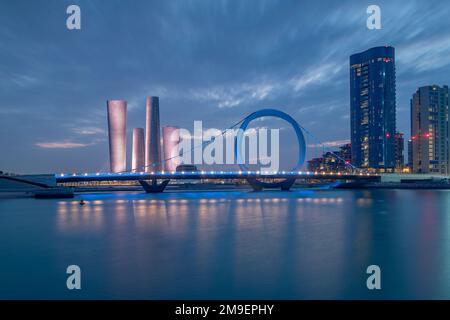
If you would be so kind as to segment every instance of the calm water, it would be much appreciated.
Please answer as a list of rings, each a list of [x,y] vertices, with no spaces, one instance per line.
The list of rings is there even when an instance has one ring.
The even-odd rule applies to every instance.
[[[73,200],[0,199],[0,298],[128,298],[159,299],[232,298],[236,299],[383,298],[450,298],[450,191],[379,190],[373,191],[328,191],[261,192],[221,192],[169,193],[151,195],[136,193],[86,194]],[[366,267],[371,264],[380,265],[382,273],[382,291],[374,292],[366,289]],[[82,271],[82,291],[66,290],[66,267],[71,264],[78,264]],[[77,203],[81,197],[87,202],[83,207]]]

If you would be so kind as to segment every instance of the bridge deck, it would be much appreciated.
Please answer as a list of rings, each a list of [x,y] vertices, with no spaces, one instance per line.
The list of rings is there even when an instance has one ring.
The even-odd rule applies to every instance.
[[[224,171],[207,171],[185,172],[162,172],[146,173],[142,172],[130,173],[95,173],[73,174],[59,174],[55,176],[57,183],[76,182],[101,181],[121,181],[144,180],[160,179],[164,180],[168,179],[183,180],[214,179],[246,179],[250,178],[267,179],[284,179],[288,178],[303,179],[332,180],[379,180],[380,176],[375,174],[357,173],[352,174],[346,173],[330,173],[291,171],[284,171],[272,173],[253,171],[238,171],[234,172]]]

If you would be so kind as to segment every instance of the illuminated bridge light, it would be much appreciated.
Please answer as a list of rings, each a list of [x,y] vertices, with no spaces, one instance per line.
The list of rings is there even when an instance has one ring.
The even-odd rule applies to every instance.
[[[201,174],[204,175],[206,173],[203,171],[201,171]]]
[[[255,173],[259,175],[260,173],[260,171],[255,171],[257,172]]]
[[[242,171],[237,172],[240,174],[242,174]]]
[[[97,176],[99,176],[101,174],[97,172],[96,175]]]

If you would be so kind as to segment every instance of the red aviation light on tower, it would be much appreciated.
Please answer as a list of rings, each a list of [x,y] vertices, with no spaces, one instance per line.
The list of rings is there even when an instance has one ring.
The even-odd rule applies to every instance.
[[[390,136],[391,136],[389,132],[386,133],[386,138],[390,138]]]

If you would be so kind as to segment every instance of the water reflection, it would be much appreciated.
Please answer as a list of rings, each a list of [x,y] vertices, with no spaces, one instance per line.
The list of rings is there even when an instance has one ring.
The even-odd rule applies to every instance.
[[[86,298],[233,298],[287,298],[405,298],[450,297],[449,250],[450,235],[449,231],[450,193],[433,191],[367,191],[304,191],[282,192],[186,192],[149,195],[140,193],[88,194],[82,196],[86,205],[80,206],[79,200],[69,201],[41,202],[47,205],[33,224],[33,232],[44,236],[32,246],[9,245],[10,238],[3,239],[4,248],[14,247],[16,251],[38,256],[45,252],[44,269],[60,269],[75,261],[84,267],[89,285],[81,294]],[[382,269],[382,292],[370,292],[365,288],[366,266],[377,263]],[[48,297],[60,298],[68,293],[49,287]],[[0,224],[0,231],[7,235],[5,227],[15,219],[3,214],[0,218],[8,217],[7,223]],[[20,212],[21,201],[14,212]],[[52,224],[55,230],[47,230]]]
[[[60,230],[64,232],[69,232],[78,230],[91,231],[99,230],[102,226],[103,220],[103,201],[98,200],[87,203],[88,204],[83,206],[77,201],[59,201],[57,204],[57,225]]]

